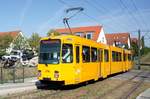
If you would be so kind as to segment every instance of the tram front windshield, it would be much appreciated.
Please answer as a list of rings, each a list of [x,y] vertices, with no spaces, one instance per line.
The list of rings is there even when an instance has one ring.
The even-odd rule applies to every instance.
[[[58,64],[60,60],[60,49],[61,45],[60,40],[42,40],[40,43],[40,47],[39,62],[41,64]]]

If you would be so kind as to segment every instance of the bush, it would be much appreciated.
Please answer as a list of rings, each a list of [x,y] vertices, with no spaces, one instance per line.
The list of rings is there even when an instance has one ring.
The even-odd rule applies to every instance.
[[[6,54],[6,51],[1,49],[0,52],[0,58],[1,60],[2,56]]]

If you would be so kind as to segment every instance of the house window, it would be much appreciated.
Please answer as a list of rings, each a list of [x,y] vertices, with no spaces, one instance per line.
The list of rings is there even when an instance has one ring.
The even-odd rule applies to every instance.
[[[92,39],[92,32],[87,32],[86,35],[87,40],[88,39]]]
[[[82,36],[82,32],[76,32],[75,35],[81,37]]]

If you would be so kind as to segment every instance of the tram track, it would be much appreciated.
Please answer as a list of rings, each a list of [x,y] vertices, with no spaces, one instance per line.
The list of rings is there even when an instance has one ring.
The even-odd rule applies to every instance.
[[[135,76],[134,76],[122,83],[112,89],[108,91],[106,91],[108,92],[96,98],[99,99],[104,99],[102,98],[112,93],[113,91],[118,89],[124,85],[130,83],[131,81],[132,83],[134,79],[138,77],[142,77],[141,78],[138,82],[137,80],[134,86],[133,84],[133,87],[126,93],[120,98],[117,99],[126,99],[140,86],[144,81],[145,77],[147,77],[150,73],[148,73],[143,76],[138,76],[143,74],[143,72],[142,72],[137,73]],[[65,91],[59,91],[61,90],[57,91],[53,93],[47,94],[43,96],[39,97],[39,99],[43,98],[46,99],[49,97],[53,96],[57,94],[58,97],[58,94],[61,94],[61,92],[65,93],[63,92]]]
[[[105,97],[106,97],[114,92],[114,91],[119,90],[119,88],[123,87],[124,85],[128,84],[134,80],[132,79],[134,79],[143,73],[144,72],[140,72],[136,74],[136,75],[125,81],[113,88],[109,90],[105,93],[101,95],[96,97],[96,99],[105,99]],[[124,96],[126,95],[122,96],[126,98],[120,98],[123,99],[128,99],[126,97],[129,95]],[[137,84],[137,88],[139,85],[141,84]],[[141,81],[141,83],[142,83],[142,82]]]
[[[101,94],[94,96],[94,99],[96,98],[97,99],[107,99],[106,97],[110,96],[114,96],[113,94],[115,90],[115,95],[117,93],[116,98],[113,99],[126,99],[140,86],[144,81],[145,77],[149,76],[150,74],[149,72],[145,73],[141,72],[137,72],[137,73],[133,75],[129,78],[127,80],[123,81],[117,85],[108,90]],[[43,89],[35,90],[23,93],[19,93],[15,95],[15,94],[10,97],[9,95],[6,99],[17,99],[15,98],[19,99],[23,98],[24,99],[31,99],[29,98],[36,99],[40,99],[61,98],[64,94],[64,97],[68,95],[66,94],[70,94],[70,92],[72,92],[76,95],[78,96],[78,95],[80,91],[74,90],[67,90],[59,88],[57,89]],[[123,89],[125,88],[124,93],[122,94],[118,94],[117,92],[121,91]],[[96,85],[94,84],[92,86],[90,85],[88,86],[92,87]],[[75,95],[74,97],[73,95],[73,99],[77,98]],[[126,89],[126,87],[129,85],[128,89]],[[88,90],[87,91],[88,93]]]
[[[35,99],[46,99],[53,96],[57,95],[58,98],[58,94],[60,94],[65,91],[60,90],[56,90],[58,91],[54,91],[53,93],[46,94],[42,96],[42,95],[38,97],[32,98]]]
[[[139,73],[129,79],[122,83],[112,89],[108,91],[107,90],[107,95],[106,93],[98,97],[97,99],[104,99],[102,98],[108,95],[110,94],[108,93],[111,93],[115,90],[119,89],[119,88],[123,86],[121,85],[124,85],[130,82],[137,77],[143,73],[144,72],[139,72]],[[52,93],[49,93],[44,95],[38,96],[38,99],[44,98],[45,99],[46,99],[53,96],[57,95],[57,97],[59,93],[60,95],[63,91],[63,94],[65,90],[61,91],[63,90],[59,90]],[[123,96],[124,97],[119,99],[127,99],[128,95],[129,97],[131,93],[132,95],[132,91],[133,93],[135,89],[136,90],[137,87],[141,85],[143,81],[142,80],[138,81],[138,83],[136,83],[136,88],[134,88],[130,91],[131,92]],[[32,99],[37,99],[37,97],[36,97]],[[146,74],[145,76],[147,76]]]
[[[145,79],[149,74],[150,76],[150,72],[148,72],[148,73],[141,77],[141,79],[137,82],[136,83],[128,92],[123,95],[124,96],[119,99],[128,99],[133,92],[140,86],[142,85]]]

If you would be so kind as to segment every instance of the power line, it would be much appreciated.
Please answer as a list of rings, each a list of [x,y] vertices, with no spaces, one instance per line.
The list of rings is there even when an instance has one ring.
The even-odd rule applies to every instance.
[[[148,26],[144,20],[144,19],[136,5],[134,1],[135,0],[131,0],[132,3],[134,7],[137,11],[137,13],[138,13],[140,17],[143,22],[142,22],[148,29]]]
[[[98,2],[95,0],[95,4],[90,3],[88,0],[84,0],[86,3],[90,5],[94,8],[99,12],[104,12],[105,13],[106,12],[110,14],[111,13],[110,10],[109,10],[102,5]],[[123,23],[120,23],[116,22],[116,20],[112,18],[114,17],[110,15],[106,17],[110,17],[108,18],[114,20],[114,22],[118,25],[119,23],[119,26],[122,25],[121,27],[124,28],[124,26],[127,26],[125,25],[123,26]],[[96,6],[97,3],[99,6],[99,7]],[[100,8],[104,9],[103,10],[99,9]],[[104,10],[106,11],[103,11]]]
[[[94,21],[99,24],[97,21],[98,20],[94,20],[96,19],[94,18],[83,12],[82,12],[85,16],[86,14],[86,16]],[[59,2],[69,7],[71,7],[71,5],[70,5],[64,1],[62,0],[58,0]]]
[[[98,20],[92,16],[91,16],[84,12],[81,13],[83,14],[88,17],[88,18],[94,22],[98,23],[96,24],[102,25],[100,24],[99,23],[98,21],[100,20]],[[64,1],[62,0],[58,0],[59,2],[69,7],[72,7],[72,5],[70,5]],[[136,31],[127,31],[130,32],[132,35],[132,32],[138,32]],[[112,28],[114,31],[114,28],[110,27],[108,28]],[[140,30],[143,32],[145,30]],[[135,22],[137,22],[136,20]],[[146,30],[145,32],[147,32]]]
[[[138,14],[143,22],[142,22],[146,27],[147,29],[148,27],[148,26],[144,20],[144,19],[136,5],[134,1],[135,0],[131,0],[132,3]],[[122,0],[120,0],[121,3],[124,7],[125,9],[126,8],[130,16],[132,16],[132,17],[136,23],[138,23],[136,22],[140,23],[140,21],[138,21],[134,15],[133,15],[131,11],[130,13],[130,11],[126,5],[125,6],[125,2],[124,4]],[[148,36],[148,32],[143,35],[145,36],[143,37]],[[137,24],[135,25],[139,26]],[[123,8],[122,8],[122,9],[123,9]]]
[[[98,22],[100,21],[98,20],[92,16],[91,16],[84,12],[81,13],[86,16],[94,22],[95,22],[100,25],[102,25]],[[58,0],[59,2],[69,7],[73,7],[67,3],[66,2],[62,0]],[[113,28],[107,25],[107,27],[111,28],[113,30],[118,31]]]
[[[142,35],[145,37],[146,37],[150,38],[150,35],[144,35],[150,33],[150,30],[139,30],[143,33],[146,33]],[[127,31],[130,32],[132,34],[133,33],[137,33],[139,31],[136,30],[132,30],[134,31]]]
[[[126,9],[131,17],[133,18],[136,23],[137,26],[139,26],[137,24],[140,23],[133,14],[128,8],[122,0],[120,0],[120,2],[124,8],[121,7],[123,11],[124,10]],[[137,11],[139,13],[140,19],[141,17],[143,22],[141,23],[145,23],[144,24],[148,29],[148,27],[145,21],[144,20],[144,19],[137,7],[134,1],[132,0],[131,1],[134,7]],[[144,37],[148,35],[149,34],[145,32]],[[143,33],[143,30],[142,31]],[[145,30],[144,29],[144,31],[145,31]],[[137,31],[136,30],[136,32],[137,32]]]
[[[135,22],[137,27],[138,28],[141,26],[137,24],[140,23],[138,21],[131,11],[129,10],[125,3],[121,0],[119,0],[121,5],[124,7],[122,8],[121,6],[122,10],[126,11],[124,10],[128,11],[127,12]]]
[[[150,38],[143,38],[149,40],[150,40]]]

